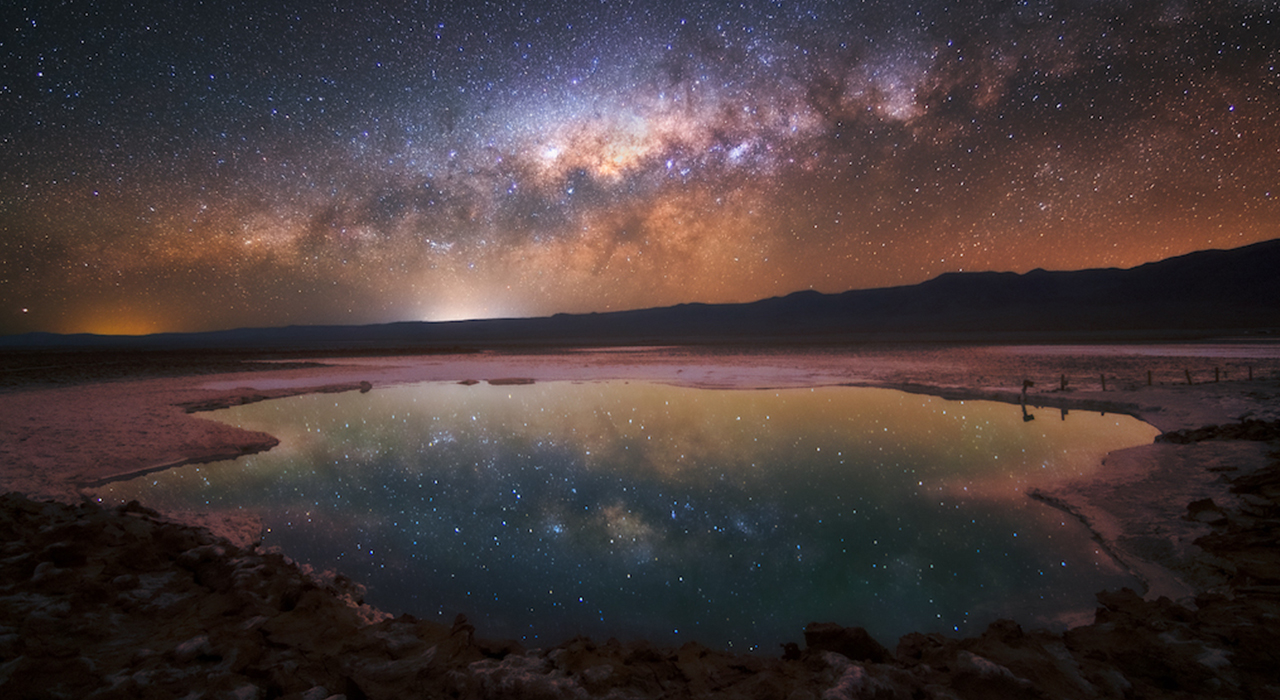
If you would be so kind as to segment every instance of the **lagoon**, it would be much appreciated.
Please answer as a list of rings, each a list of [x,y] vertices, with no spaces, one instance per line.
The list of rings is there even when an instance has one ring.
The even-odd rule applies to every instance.
[[[1082,524],[1024,495],[1027,488],[1091,474],[1108,451],[1151,442],[1157,430],[1126,415],[1038,410],[992,402],[947,400],[886,389],[842,387],[734,390],[692,388],[645,382],[605,381],[470,386],[436,382],[380,388],[366,394],[306,395],[217,411],[208,417],[276,435],[282,443],[272,451],[230,462],[182,467],[99,488],[104,501],[137,499],[161,510],[243,509],[257,513],[268,528],[263,542],[319,569],[335,569],[369,586],[367,601],[385,610],[449,622],[462,611],[485,637],[515,637],[529,646],[546,646],[574,636],[645,638],[664,645],[696,640],[713,647],[774,653],[812,620],[862,626],[887,645],[910,630],[970,635],[998,617],[1014,617],[1025,624],[1059,626],[1090,619],[1095,591],[1138,583],[1101,551]]]

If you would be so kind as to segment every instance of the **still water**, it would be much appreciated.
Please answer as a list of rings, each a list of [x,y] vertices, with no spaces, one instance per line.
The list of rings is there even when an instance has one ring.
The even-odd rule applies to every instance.
[[[807,621],[830,621],[865,627],[888,646],[909,630],[975,634],[994,618],[1011,616],[1026,624],[1055,624],[1093,610],[1095,591],[1137,583],[1100,552],[1082,525],[1024,495],[1028,487],[1091,472],[1109,450],[1151,442],[1157,430],[1128,416],[1032,409],[1027,420],[1018,406],[980,401],[958,402],[882,389],[838,387],[776,390],[710,390],[631,382],[553,383],[513,386],[430,383],[335,395],[309,395],[233,408],[208,416],[281,438],[276,450],[234,461],[174,469],[101,488],[104,501],[136,499],[159,509],[248,509],[260,514],[269,530],[264,542],[319,568],[334,568],[368,585],[367,601],[388,611],[450,622],[458,611],[466,613],[483,637],[519,637],[529,645],[550,645],[580,632],[599,639],[644,637],[665,645],[694,639],[710,646],[775,653],[783,641],[800,641]]]

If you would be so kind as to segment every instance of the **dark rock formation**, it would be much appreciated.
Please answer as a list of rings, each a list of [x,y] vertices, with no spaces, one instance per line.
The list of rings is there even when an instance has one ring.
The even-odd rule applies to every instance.
[[[1280,421],[1267,421],[1247,419],[1237,423],[1206,426],[1198,428],[1173,431],[1162,434],[1156,438],[1157,442],[1177,444],[1188,444],[1209,440],[1236,440],[1265,441],[1280,440]]]
[[[448,625],[402,616],[396,619],[362,604],[360,586],[340,576],[314,572],[275,552],[238,547],[201,529],[177,523],[135,503],[115,508],[34,502],[16,494],[0,495],[0,698],[232,697],[301,699],[438,697],[445,698],[901,698],[1259,698],[1280,696],[1280,567],[1275,534],[1280,531],[1280,469],[1274,467],[1236,480],[1246,511],[1199,504],[1188,513],[1214,513],[1214,533],[1198,542],[1230,583],[1184,604],[1144,600],[1132,591],[1103,592],[1094,623],[1059,634],[998,620],[977,638],[954,639],[937,634],[908,634],[892,654],[861,629],[816,622],[805,629],[806,649],[790,643],[781,659],[729,653],[690,643],[674,650],[639,641],[572,639],[550,649],[525,650],[517,641],[486,639],[461,615]]]
[[[838,624],[829,622],[823,623],[815,622],[805,626],[804,635],[807,648],[814,650],[835,652],[842,655],[853,661],[868,661],[874,663],[883,663],[889,659],[890,655],[887,649],[877,641],[862,627],[843,627]]]

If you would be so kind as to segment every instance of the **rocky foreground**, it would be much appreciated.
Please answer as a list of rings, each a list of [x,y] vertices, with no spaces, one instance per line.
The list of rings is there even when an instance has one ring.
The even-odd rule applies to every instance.
[[[13,492],[0,498],[0,695],[6,698],[349,698],[693,698],[697,697],[806,698],[1247,698],[1280,697],[1280,456],[1273,453],[1268,468],[1228,478],[1237,497],[1230,508],[1202,501],[1190,504],[1184,517],[1212,526],[1212,533],[1198,540],[1200,570],[1213,570],[1213,585],[1185,604],[1145,600],[1132,590],[1100,593],[1095,623],[1060,633],[1023,629],[1014,621],[996,621],[980,637],[956,640],[936,634],[908,634],[890,651],[859,629],[818,622],[805,629],[805,646],[788,645],[775,657],[724,653],[692,643],[665,649],[640,641],[573,639],[553,648],[526,650],[514,641],[487,640],[460,616],[451,627],[406,616],[395,619],[360,603],[361,587],[346,579],[316,573],[275,552],[239,547],[200,528],[169,520],[137,503],[115,508],[33,501]],[[1240,438],[1220,430],[1176,436],[1180,440]],[[1246,436],[1275,444],[1276,424]]]

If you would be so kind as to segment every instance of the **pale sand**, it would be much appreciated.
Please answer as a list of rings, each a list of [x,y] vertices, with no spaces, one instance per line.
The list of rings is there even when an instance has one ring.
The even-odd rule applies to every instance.
[[[539,381],[646,380],[701,387],[735,388],[792,387],[849,384],[893,387],[952,398],[979,398],[1018,402],[1024,378],[1036,382],[1026,398],[1031,405],[1127,412],[1166,432],[1245,420],[1280,421],[1280,345],[966,347],[871,348],[823,351],[710,351],[680,348],[521,354],[500,353],[337,359],[329,367],[86,383],[73,387],[19,389],[0,395],[0,491],[19,491],[33,498],[78,502],[94,484],[182,464],[222,460],[274,447],[275,439],[186,413],[184,406],[231,404],[310,392],[366,389],[400,383],[524,378]],[[1267,464],[1265,444],[1233,441],[1184,445],[1148,445],[1110,454],[1099,472],[1086,483],[1043,485],[1036,495],[1084,520],[1108,549],[1149,586],[1149,594],[1179,598],[1214,586],[1214,579],[1199,574],[1193,539],[1209,531],[1202,523],[1181,520],[1188,502],[1208,497],[1229,505],[1232,498],[1213,469],[1247,473]],[[182,514],[242,541],[254,539],[254,524],[210,514]],[[1200,383],[1213,379],[1215,365],[1227,381],[1185,385],[1186,370]],[[1069,378],[1068,391],[1057,391],[1062,374]],[[1147,386],[1147,371],[1152,371],[1154,386]],[[1251,367],[1255,380],[1242,381]]]

